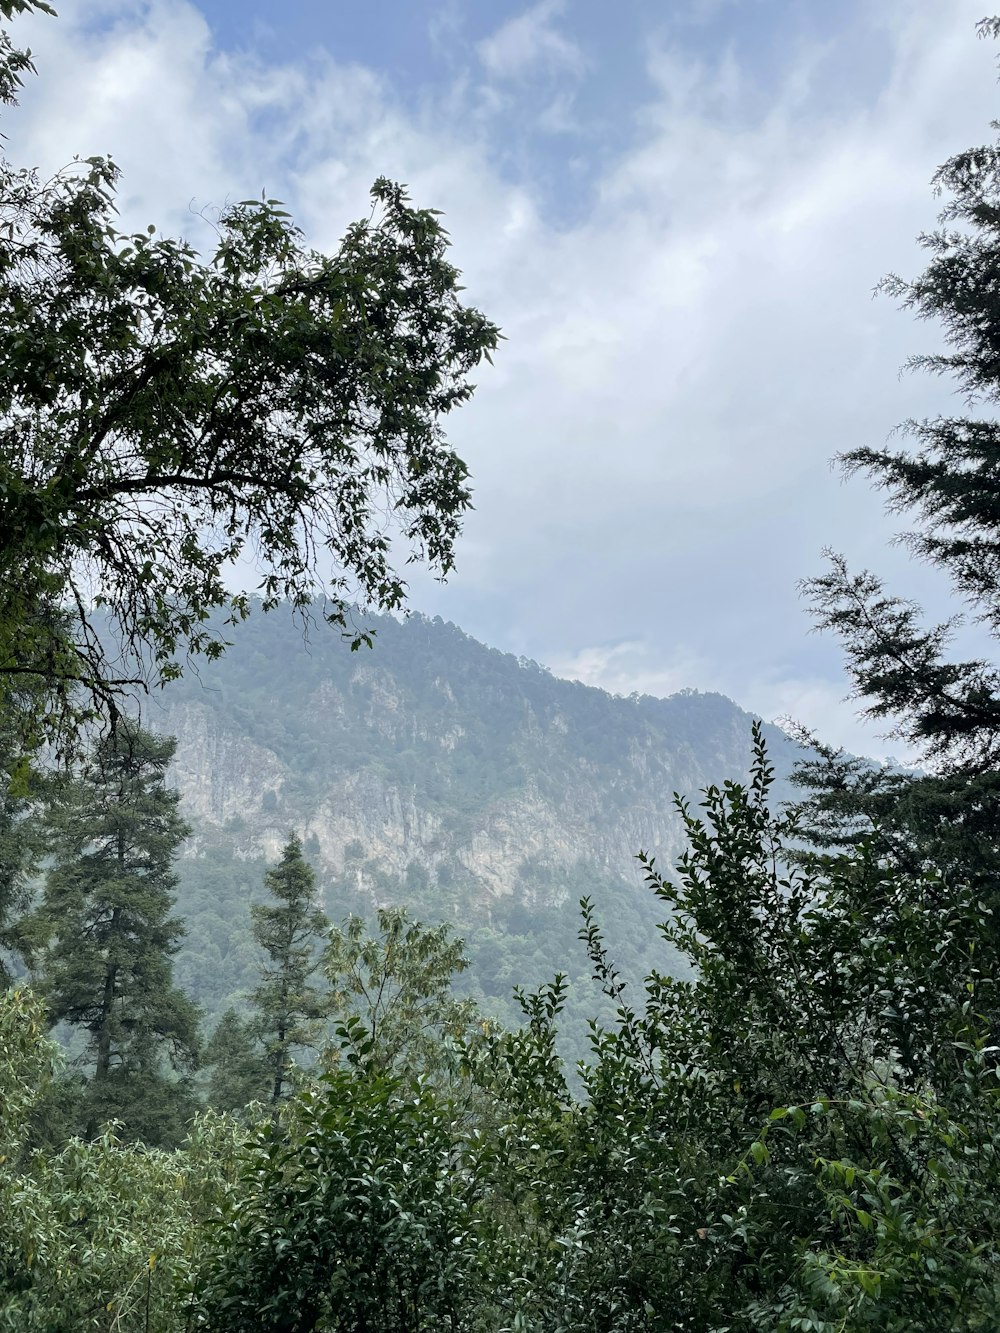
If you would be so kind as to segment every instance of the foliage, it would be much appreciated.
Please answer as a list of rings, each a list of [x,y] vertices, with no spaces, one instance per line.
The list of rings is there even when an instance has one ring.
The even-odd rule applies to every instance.
[[[292,1051],[316,1045],[323,1008],[322,991],[310,981],[320,966],[320,941],[330,924],[322,910],[315,904],[315,876],[303,856],[300,840],[293,836],[284,849],[280,863],[265,874],[265,886],[278,903],[256,905],[252,908],[253,934],[267,959],[261,964],[261,981],[251,996],[256,1013],[251,1029],[263,1044],[271,1081],[270,1100],[276,1105],[287,1093],[288,1078],[293,1067]]]
[[[239,1113],[255,1103],[263,1103],[273,1092],[273,1069],[255,1037],[253,1020],[244,1020],[231,1008],[222,1015],[205,1049],[203,1062],[211,1071],[206,1090],[206,1103],[217,1111]]]
[[[362,918],[350,916],[342,926],[331,928],[322,966],[330,986],[327,1006],[339,1039],[347,1052],[364,1053],[367,1061],[381,1071],[411,1076],[433,1076],[455,1065],[457,1046],[478,1018],[473,1003],[456,999],[451,992],[452,979],[467,967],[462,940],[455,939],[448,925],[430,927],[409,919],[405,908],[380,908],[377,914],[377,935],[368,935]]]
[[[835,560],[831,575],[810,584],[822,623],[843,633],[859,692],[926,749],[939,771],[918,781],[821,749],[803,779],[818,794],[807,807],[774,815],[774,771],[758,724],[749,776],[676,803],[686,845],[671,877],[641,854],[666,959],[683,958],[683,976],[653,966],[639,986],[616,963],[589,896],[583,898],[581,940],[611,1016],[594,1022],[576,1097],[556,1045],[569,994],[565,976],[519,996],[524,1022],[511,1032],[480,1024],[450,987],[465,958],[450,931],[383,908],[374,936],[357,916],[331,935],[325,961],[340,1046],[324,1073],[304,1073],[286,1097],[291,1047],[312,1041],[325,1001],[313,982],[325,920],[301,846],[294,838],[265,880],[277,903],[253,905],[250,920],[270,962],[252,1025],[228,1012],[214,1037],[217,1100],[234,1103],[263,1076],[250,1037],[266,1037],[273,1113],[246,1131],[215,1115],[198,1120],[186,1145],[171,1154],[103,1136],[32,1152],[32,1123],[59,1081],[38,1001],[18,991],[0,1001],[0,1330],[214,1330],[501,1333],[832,1333],[994,1329],[1000,1304],[1000,1075],[996,1042],[996,670],[984,663],[947,663],[945,629],[923,630],[916,611]],[[50,997],[90,1033],[104,1088],[112,1086],[111,1053],[149,1079],[148,1041],[167,1037],[146,1008],[117,1028],[83,985],[119,977],[92,943],[116,914],[135,910],[155,941],[162,1011],[170,1015],[171,857],[183,830],[161,780],[170,746],[122,727],[103,743],[103,763],[64,788],[54,825],[54,862],[34,939],[52,938]],[[947,569],[993,630],[999,546],[991,533],[991,425],[977,421],[916,426],[919,457],[858,452],[848,459],[881,475],[925,521],[913,546]],[[995,359],[991,326],[999,148],[953,159],[939,178],[956,198],[924,279],[895,288],[921,313],[943,314],[954,351],[931,362],[989,398]],[[459,822],[484,798],[517,789],[526,750],[511,746],[503,772],[491,771],[475,736],[459,780],[482,779]],[[520,701],[500,693],[484,732],[528,733]],[[558,736],[550,689],[539,673],[527,712]],[[508,900],[507,922],[527,919],[529,876]],[[361,843],[345,858],[357,888],[369,872]],[[586,695],[592,745],[599,748],[603,704]],[[433,886],[416,861],[404,878],[418,897]],[[29,646],[49,609],[43,596],[27,624]],[[16,805],[0,837],[21,832]],[[8,862],[24,874],[15,836]]]
[[[220,1333],[303,1333],[316,1329],[400,1333],[469,1328],[465,1315],[477,1291],[479,1255],[476,1240],[478,1193],[474,1174],[465,1167],[452,1130],[453,1119],[446,1101],[428,1085],[382,1074],[359,1063],[329,1072],[298,1092],[284,1108],[278,1128],[262,1128],[251,1143],[244,1178],[248,1188],[238,1207],[226,1213],[197,1285],[198,1326]]]
[[[692,962],[689,980],[650,973],[632,1001],[586,899],[582,934],[595,976],[615,1007],[615,1020],[595,1027],[580,1100],[572,1095],[555,1043],[566,994],[563,978],[521,998],[525,1025],[511,1032],[469,1030],[461,1073],[478,1095],[407,1073],[422,1046],[410,1040],[442,1002],[452,941],[393,915],[382,939],[346,927],[330,954],[363,988],[343,988],[342,1055],[335,1069],[303,1079],[273,1118],[252,1131],[238,1170],[223,1152],[213,1196],[183,1251],[168,1237],[175,1291],[192,1290],[191,1319],[205,1329],[345,1329],[629,1333],[674,1330],[790,1330],[990,1328],[996,1307],[1000,1228],[996,1213],[1000,1088],[984,1015],[995,1003],[987,909],[959,879],[905,875],[869,847],[792,862],[799,836],[794,819],[769,812],[772,774],[759,729],[751,781],[706,789],[699,812],[680,802],[689,845],[671,880],[645,857],[647,880],[665,916],[660,934]],[[90,1167],[94,1190],[114,1177],[120,1146],[98,1144]],[[108,1234],[97,1267],[112,1265],[121,1290],[127,1245]]]
[[[51,1078],[57,1061],[57,1046],[45,1036],[46,1016],[40,1000],[24,989],[0,991],[0,1089],[0,1139],[5,1164],[18,1155],[23,1145],[24,1128],[30,1111]]]
[[[34,936],[34,969],[47,1002],[50,1025],[64,1023],[86,1036],[83,1058],[92,1072],[81,1112],[81,1125],[91,1137],[107,1119],[123,1119],[130,1133],[149,1142],[176,1141],[193,1108],[182,1084],[166,1075],[164,1061],[176,1072],[190,1068],[197,1051],[197,1015],[190,1001],[173,985],[171,960],[184,929],[172,912],[174,886],[173,859],[188,830],[177,810],[179,796],[163,786],[175,744],[125,723],[97,743],[89,763],[78,777],[67,777],[55,790],[47,822],[50,856],[41,903],[26,933]]]
[[[221,210],[211,253],[202,258],[189,243],[146,230],[126,235],[115,224],[118,169],[106,158],[88,157],[47,178],[0,159],[0,688],[27,677],[39,681],[45,698],[24,717],[25,740],[72,730],[87,703],[114,719],[123,690],[178,674],[184,653],[221,653],[225,634],[207,623],[210,610],[226,608],[229,624],[247,615],[250,600],[227,589],[224,572],[243,556],[256,557],[265,609],[285,599],[303,608],[321,591],[327,598],[325,618],[363,641],[349,625],[349,597],[387,610],[403,604],[406,586],[396,567],[397,547],[447,573],[470,496],[467,469],[444,439],[442,417],[471,396],[470,373],[497,345],[498,331],[477,311],[461,304],[457,270],[447,261],[448,238],[435,212],[411,207],[404,189],[382,178],[372,186],[372,216],[351,226],[333,256],[310,251],[278,200],[246,200]],[[0,52],[0,96],[8,100],[31,61],[4,37]],[[93,606],[107,607],[120,648],[110,653],[93,620]],[[0,14],[48,6],[9,1]]]
[[[823,1099],[811,1106],[776,1107],[754,1148],[761,1161],[772,1161],[775,1122],[788,1123],[795,1137],[819,1120],[829,1147],[813,1159],[814,1180],[833,1224],[825,1244],[810,1248],[799,1242],[794,1288],[783,1290],[777,1303],[787,1328],[811,1328],[823,1333],[842,1329],[925,1330],[985,1329],[994,1328],[1000,1301],[996,1254],[1000,1237],[993,1202],[997,1188],[998,1121],[995,1110],[998,1088],[994,1061],[978,1049],[963,1063],[954,1089],[959,1107],[944,1105],[931,1093],[906,1093],[891,1087],[874,1087],[867,1096],[838,1105]],[[855,1140],[884,1148],[885,1158],[876,1161],[872,1151],[859,1167],[857,1154],[836,1155],[836,1144]]]
[[[21,950],[18,922],[30,905],[32,881],[37,872],[42,848],[42,832],[38,815],[38,805],[47,784],[44,778],[28,760],[21,743],[23,739],[11,713],[0,707],[0,987],[9,984]],[[31,689],[23,686],[11,692],[23,697],[18,707],[31,707]]]
[[[759,735],[752,781],[706,790],[700,815],[681,803],[690,846],[670,881],[646,858],[647,881],[669,913],[660,930],[697,965],[691,981],[650,974],[637,1002],[629,1002],[587,902],[583,932],[596,976],[619,1007],[615,1023],[594,1029],[592,1060],[583,1074],[584,1099],[574,1106],[554,1058],[554,1030],[562,1003],[561,982],[527,999],[528,1027],[499,1037],[476,1071],[502,1102],[496,1188],[507,1201],[495,1245],[514,1276],[507,1282],[520,1328],[569,1330],[929,1328],[987,1327],[996,1296],[993,1274],[1000,1237],[989,1209],[996,1188],[997,1080],[981,1013],[992,1003],[993,981],[978,960],[989,927],[976,896],[932,874],[913,881],[863,851],[791,867],[796,827],[767,810],[771,774]]]
[[[932,866],[947,879],[957,874],[997,909],[998,839],[1000,672],[990,655],[958,661],[950,646],[961,616],[928,627],[918,606],[891,594],[874,573],[852,573],[841,556],[833,555],[828,572],[803,584],[818,626],[839,635],[855,691],[867,715],[886,723],[916,750],[931,771],[918,775],[872,769],[820,745],[820,758],[804,763],[795,779],[806,793],[802,816],[818,846],[836,847],[867,839],[904,871],[915,875]],[[1000,531],[996,504],[1000,425],[991,415],[1000,387],[1000,332],[994,297],[1000,254],[1000,140],[954,155],[935,173],[934,187],[946,197],[938,228],[918,238],[929,259],[924,271],[911,282],[890,274],[881,287],[920,318],[937,322],[943,336],[943,351],[909,358],[908,367],[951,377],[965,404],[965,412],[902,424],[903,447],[851,449],[840,458],[847,472],[863,472],[887,493],[889,511],[909,515],[913,522],[901,538],[915,556],[939,569],[990,640],[1000,634]],[[1000,21],[992,18],[979,25],[980,36],[1000,36]]]
[[[1000,256],[1000,147],[1000,141],[957,154],[935,172],[934,187],[948,197],[938,229],[919,238],[931,257],[925,271],[911,282],[890,274],[881,287],[922,318],[936,320],[942,328],[946,351],[911,358],[907,366],[952,376],[972,413],[903,424],[916,450],[857,448],[841,456],[848,471],[864,471],[888,492],[893,512],[913,511],[917,524],[903,539],[916,555],[945,571],[955,589],[994,636],[1000,629],[1000,531],[995,503],[1000,425],[974,409],[995,403],[1000,385],[1000,328],[995,317],[993,292]],[[970,774],[997,768],[1000,680],[996,668],[983,661],[954,662],[944,656],[952,624],[922,628],[917,607],[886,594],[879,579],[868,573],[851,576],[841,557],[833,558],[830,572],[805,584],[821,625],[840,634],[859,696],[871,717],[897,719],[896,732],[921,748],[928,758]],[[980,35],[1000,34],[996,19],[980,24]]]
[[[9,105],[16,105],[16,95],[23,82],[22,75],[35,72],[30,51],[15,47],[8,32],[4,29],[0,34],[0,102]],[[0,0],[0,18],[8,22],[17,16],[34,11],[54,16],[55,11],[43,0]]]
[[[45,1013],[40,1001],[23,990],[0,996],[0,1207],[4,1220],[0,1243],[0,1328],[6,1333],[111,1333],[182,1333],[193,1262],[203,1242],[200,1229],[235,1188],[239,1133],[230,1121],[209,1115],[199,1119],[182,1151],[164,1152],[122,1142],[111,1128],[90,1143],[74,1139],[50,1151],[25,1153],[23,1130],[56,1065],[57,1049],[45,1036]]]

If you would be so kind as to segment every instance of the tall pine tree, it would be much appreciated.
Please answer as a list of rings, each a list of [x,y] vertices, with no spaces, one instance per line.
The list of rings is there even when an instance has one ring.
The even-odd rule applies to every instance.
[[[184,929],[172,912],[176,881],[172,861],[189,830],[178,812],[178,795],[165,788],[165,774],[176,743],[124,723],[98,743],[82,774],[63,783],[49,814],[51,860],[37,923],[46,942],[35,958],[52,1025],[66,1024],[85,1035],[86,1045],[80,1060],[90,1074],[81,1111],[81,1128],[90,1136],[109,1118],[123,1119],[129,1136],[155,1142],[176,1140],[192,1101],[181,1076],[193,1066],[197,1052],[198,1011],[173,983],[172,962]]]
[[[285,847],[280,863],[265,874],[265,884],[277,902],[252,907],[253,934],[267,958],[262,964],[262,979],[252,996],[257,1012],[254,1028],[264,1046],[270,1074],[272,1105],[277,1105],[286,1094],[293,1051],[315,1045],[317,1025],[325,1009],[322,991],[310,981],[320,965],[320,946],[331,924],[315,900],[315,874],[304,858],[299,838],[293,836]]]
[[[929,772],[917,781],[897,772],[880,772],[829,749],[801,767],[797,780],[810,793],[805,816],[821,845],[830,846],[874,838],[876,849],[907,871],[920,872],[929,865],[975,884],[996,911],[1000,870],[1000,669],[995,652],[961,661],[949,651],[957,617],[940,625],[925,624],[919,607],[890,593],[875,574],[851,571],[842,557],[832,554],[828,572],[803,585],[820,627],[837,633],[844,647],[849,671],[864,712],[917,749]],[[890,275],[882,287],[921,319],[933,320],[944,334],[944,351],[911,358],[908,366],[951,378],[968,410],[903,425],[904,447],[852,449],[840,458],[847,471],[862,471],[887,493],[889,509],[915,520],[901,538],[917,557],[934,565],[949,578],[956,595],[994,640],[1000,638],[1000,424],[994,415],[1000,392],[1000,140],[956,154],[938,169],[933,184],[947,198],[937,229],[918,238],[930,261],[913,281]],[[1000,37],[1000,18],[981,22],[980,36]]]

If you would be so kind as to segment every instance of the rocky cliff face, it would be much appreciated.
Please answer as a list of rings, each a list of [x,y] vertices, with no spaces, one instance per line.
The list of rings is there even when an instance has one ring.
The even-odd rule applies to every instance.
[[[195,856],[208,833],[225,836],[240,857],[273,859],[293,828],[308,843],[313,859],[327,876],[343,877],[359,859],[376,862],[388,875],[404,878],[414,865],[431,877],[463,877],[483,902],[511,893],[514,885],[538,885],[583,862],[634,880],[632,857],[642,848],[668,863],[681,848],[673,792],[695,797],[701,787],[746,773],[752,718],[723,697],[690,693],[669,699],[621,698],[553,677],[537,665],[492,651],[442,622],[379,620],[375,649],[352,655],[331,634],[306,645],[286,617],[252,619],[224,659],[167,691],[162,713],[149,722],[179,738],[173,778],[197,832],[189,850]],[[770,739],[778,774],[786,775],[796,755],[790,742],[771,728]]]
[[[644,885],[633,856],[643,848],[667,868],[681,849],[681,826],[672,800],[675,790],[694,798],[703,786],[743,776],[750,758],[752,718],[725,698],[691,692],[668,699],[619,698],[553,677],[538,665],[492,651],[442,622],[379,620],[374,650],[352,653],[332,635],[317,631],[307,646],[288,616],[251,616],[224,657],[170,687],[145,724],[178,736],[173,778],[195,831],[179,869],[177,909],[188,930],[175,964],[178,980],[204,1007],[210,1024],[231,1005],[241,1006],[259,978],[259,951],[252,936],[251,905],[265,899],[264,868],[296,830],[318,875],[318,893],[331,920],[386,904],[404,904],[423,921],[448,921],[463,939],[470,965],[460,984],[481,1009],[509,1025],[522,1021],[511,987],[539,985],[561,971],[571,980],[562,1030],[572,1060],[588,1053],[587,1021],[611,1004],[591,982],[592,968],[579,939],[579,898],[591,898],[616,963],[634,984],[652,970],[684,972],[686,965],[656,931],[663,907]],[[780,732],[768,730],[778,774],[787,774],[798,752]]]

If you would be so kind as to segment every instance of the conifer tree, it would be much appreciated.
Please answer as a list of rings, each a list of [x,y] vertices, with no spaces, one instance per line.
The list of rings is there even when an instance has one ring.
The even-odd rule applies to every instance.
[[[828,749],[799,769],[798,780],[811,794],[805,810],[819,845],[832,846],[875,837],[877,850],[910,871],[934,864],[945,876],[959,871],[995,903],[1000,859],[1000,669],[995,651],[962,661],[949,651],[957,617],[938,625],[925,624],[920,607],[891,593],[874,573],[851,571],[843,557],[832,553],[828,572],[803,584],[819,626],[839,635],[855,691],[865,713],[915,748],[930,771],[916,782],[900,772],[879,772]],[[856,447],[841,456],[846,470],[863,472],[888,494],[888,508],[914,520],[900,538],[918,558],[937,567],[950,579],[954,592],[993,639],[1000,639],[1000,424],[994,412],[1000,396],[1000,323],[996,297],[1000,276],[1000,139],[955,155],[939,168],[932,183],[947,198],[937,229],[918,238],[930,261],[913,281],[890,274],[882,288],[922,319],[933,320],[944,334],[944,351],[912,357],[907,366],[951,378],[967,410],[903,424],[901,448]],[[1000,18],[981,22],[980,36],[1000,37]]]
[[[208,1104],[217,1111],[239,1112],[252,1103],[266,1100],[271,1092],[270,1066],[254,1034],[254,1021],[241,1018],[232,1007],[223,1013],[205,1050],[205,1064],[211,1068],[206,1096]]]
[[[172,959],[184,930],[172,913],[176,880],[171,863],[189,830],[178,812],[178,795],[166,788],[164,778],[176,743],[124,723],[99,742],[81,776],[64,781],[48,815],[52,860],[35,926],[44,943],[35,960],[52,1025],[64,1023],[86,1035],[83,1061],[91,1070],[81,1122],[88,1136],[96,1133],[103,1119],[123,1118],[131,1135],[157,1141],[176,1138],[189,1098],[184,1085],[167,1072],[182,1073],[192,1067],[197,1053],[197,1010],[172,981]]]
[[[286,1093],[293,1051],[314,1045],[317,1023],[323,1014],[324,1004],[320,989],[310,981],[320,965],[320,947],[330,922],[315,901],[315,874],[304,858],[299,838],[293,836],[285,847],[279,864],[265,874],[265,885],[278,902],[251,907],[254,936],[266,956],[261,968],[262,979],[252,996],[257,1012],[254,1028],[264,1046],[271,1079],[271,1104],[277,1105]]]

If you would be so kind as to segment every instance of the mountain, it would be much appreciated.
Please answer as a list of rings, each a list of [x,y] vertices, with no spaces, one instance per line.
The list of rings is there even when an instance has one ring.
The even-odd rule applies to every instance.
[[[473,964],[468,985],[486,1009],[509,1019],[512,983],[536,984],[561,969],[583,984],[573,996],[582,1014],[594,1011],[586,959],[576,938],[579,897],[592,895],[626,975],[640,977],[654,965],[668,971],[673,963],[654,929],[658,914],[632,858],[642,848],[669,865],[683,846],[673,793],[696,798],[701,787],[746,775],[752,717],[723,696],[686,691],[665,699],[634,695],[626,698],[559,678],[535,663],[490,649],[441,619],[376,617],[374,647],[354,652],[322,624],[308,633],[288,614],[255,615],[235,631],[227,654],[169,686],[147,724],[179,738],[172,778],[194,830],[183,861],[180,906],[190,930],[177,975],[214,1015],[252,982],[255,957],[249,935],[249,903],[260,897],[263,868],[295,829],[302,837],[331,917],[405,901],[423,919],[449,919],[466,939]],[[799,748],[774,726],[765,729],[781,795]]]

